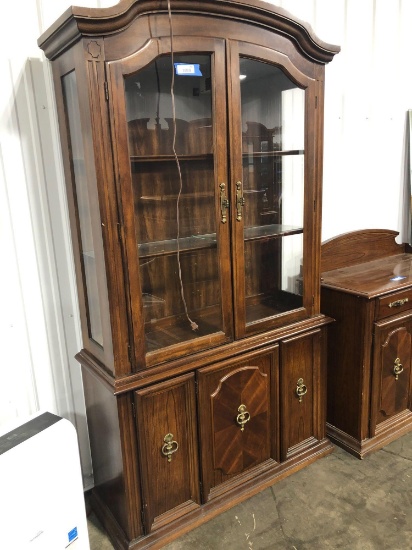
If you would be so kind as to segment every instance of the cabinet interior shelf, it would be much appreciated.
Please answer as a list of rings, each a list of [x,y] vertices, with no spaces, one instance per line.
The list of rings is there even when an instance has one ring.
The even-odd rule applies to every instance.
[[[244,235],[246,242],[260,240],[276,238],[303,233],[303,229],[300,227],[278,224],[267,225],[245,228]],[[168,239],[161,241],[155,241],[148,243],[143,243],[138,246],[140,259],[169,255],[177,253],[178,247],[178,243],[177,239]],[[186,252],[190,251],[216,247],[216,233],[198,235],[187,237],[183,237],[179,239],[179,246],[180,252]]]
[[[243,152],[243,158],[248,158],[252,157],[256,158],[269,157],[283,156],[294,155],[300,155],[304,154],[304,150],[296,149],[292,150],[282,150],[263,152],[260,151],[256,152]]]
[[[140,199],[141,202],[157,202],[172,201],[176,201],[180,196],[176,194],[161,194],[163,195],[141,196]],[[179,200],[189,200],[198,199],[213,198],[214,194],[213,191],[209,192],[182,193]]]
[[[148,163],[175,162],[176,158],[173,154],[168,154],[166,155],[141,155],[143,156],[134,155],[129,158],[132,163]],[[177,154],[179,161],[200,161],[209,160],[213,159],[213,153],[205,153],[203,154]]]

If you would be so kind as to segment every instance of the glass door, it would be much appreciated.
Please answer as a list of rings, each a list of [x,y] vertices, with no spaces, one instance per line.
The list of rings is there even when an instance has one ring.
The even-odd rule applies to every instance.
[[[138,267],[132,286],[139,280],[140,317],[144,332],[144,353],[149,364],[158,362],[222,343],[231,337],[230,278],[228,225],[221,221],[221,194],[226,185],[226,121],[225,95],[217,92],[224,84],[224,65],[223,42],[217,52],[201,51],[181,54],[168,52],[154,58],[143,66],[124,77],[125,114],[129,155],[130,194],[122,199],[131,202],[126,208],[131,207]]]
[[[304,307],[305,282],[304,278],[305,238],[305,116],[306,94],[302,84],[298,84],[278,65],[264,58],[257,58],[240,54],[231,73],[233,88],[232,98],[240,103],[240,111],[232,116],[232,166],[234,246],[234,262],[236,274],[236,335],[241,336],[297,320],[307,316]]]

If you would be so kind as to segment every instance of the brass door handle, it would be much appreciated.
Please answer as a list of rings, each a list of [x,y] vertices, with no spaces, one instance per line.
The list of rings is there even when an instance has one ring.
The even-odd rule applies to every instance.
[[[247,422],[249,421],[251,417],[249,412],[247,410],[246,406],[242,403],[238,408],[239,413],[236,418],[237,423],[241,426],[241,431],[244,431],[244,427]]]
[[[245,204],[245,200],[242,193],[242,185],[241,181],[237,181],[236,184],[236,205],[237,215],[236,217],[237,221],[241,221],[242,217],[242,211],[243,207]]]
[[[173,434],[169,433],[165,435],[164,440],[164,444],[162,447],[161,451],[163,455],[167,457],[169,463],[170,461],[171,463],[172,455],[172,454],[176,452],[177,451],[179,447],[177,442],[173,440]]]
[[[403,371],[403,366],[401,363],[400,358],[396,358],[394,363],[393,372],[396,380],[398,380],[399,376]]]
[[[393,307],[399,307],[403,305],[409,301],[408,298],[404,298],[404,299],[397,300],[393,302],[389,303],[388,307],[392,308]]]
[[[221,222],[226,224],[227,220],[227,212],[226,212],[229,207],[229,201],[226,196],[226,184],[224,183],[220,183],[219,188],[220,186],[220,200],[221,218]]]
[[[296,393],[296,394],[299,399],[299,403],[303,402],[302,401],[303,396],[307,393],[307,388],[302,378],[299,378],[297,382]]]

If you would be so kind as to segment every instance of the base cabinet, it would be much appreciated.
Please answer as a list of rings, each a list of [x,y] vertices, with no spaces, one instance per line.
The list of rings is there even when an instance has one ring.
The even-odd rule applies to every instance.
[[[322,274],[322,290],[321,307],[325,313],[334,317],[336,321],[330,328],[328,354],[328,378],[327,433],[333,441],[356,456],[362,458],[412,429],[411,343],[412,333],[412,279],[410,275],[412,255],[405,252],[404,247],[395,243],[396,232],[381,230],[369,230],[346,234],[329,241],[322,246],[322,261],[327,268]]]
[[[136,512],[142,519],[142,533],[149,537],[163,539],[169,528],[177,522],[197,525],[201,516],[214,515],[218,509],[225,509],[306,464],[305,460],[316,454],[321,457],[333,450],[325,435],[324,384],[326,328],[309,331],[273,344],[266,349],[244,354],[236,359],[228,359],[180,376],[135,391],[133,395],[138,449],[135,466],[138,470],[141,483],[141,510]]]

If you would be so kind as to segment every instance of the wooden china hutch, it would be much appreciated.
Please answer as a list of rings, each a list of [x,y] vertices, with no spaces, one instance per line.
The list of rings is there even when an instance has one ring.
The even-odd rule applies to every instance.
[[[323,130],[324,68],[340,48],[321,42],[309,27],[281,9],[259,0],[123,0],[114,7],[99,9],[72,7],[41,36],[38,43],[52,63],[61,134],[82,325],[83,347],[76,356],[82,367],[95,482],[93,505],[117,548],[159,546],[333,450],[326,436],[325,383],[326,331],[331,319],[320,313],[320,237]]]

